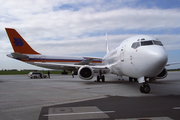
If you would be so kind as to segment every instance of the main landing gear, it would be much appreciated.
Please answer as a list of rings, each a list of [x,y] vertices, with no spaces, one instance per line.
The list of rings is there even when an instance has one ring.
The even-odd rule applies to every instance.
[[[99,75],[97,75],[97,82],[100,82],[101,79],[103,83],[104,81],[105,83],[105,76],[103,75],[101,69],[99,72]]]
[[[129,77],[129,81],[132,82],[134,79],[134,82],[137,82],[137,78],[135,78]]]
[[[144,84],[140,86],[140,90],[142,93],[146,93],[146,94],[150,92],[150,86],[146,83],[142,83]]]

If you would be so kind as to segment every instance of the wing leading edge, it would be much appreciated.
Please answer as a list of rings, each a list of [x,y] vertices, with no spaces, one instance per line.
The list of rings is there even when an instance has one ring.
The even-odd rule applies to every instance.
[[[73,64],[75,65],[71,64],[64,64],[54,63],[50,63],[36,62],[34,62],[30,63],[32,62],[28,63],[34,65],[41,67],[52,69],[67,70],[73,71],[77,71],[78,69],[82,67],[87,66],[91,67],[94,71],[100,70],[105,71],[109,71],[108,67],[106,66],[100,65],[96,66],[84,65]]]

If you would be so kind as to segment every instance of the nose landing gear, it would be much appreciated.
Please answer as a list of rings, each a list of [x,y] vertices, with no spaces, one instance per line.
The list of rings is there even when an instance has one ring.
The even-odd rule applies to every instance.
[[[146,94],[150,92],[150,86],[146,83],[142,83],[144,84],[140,86],[140,90],[142,93],[146,93]]]

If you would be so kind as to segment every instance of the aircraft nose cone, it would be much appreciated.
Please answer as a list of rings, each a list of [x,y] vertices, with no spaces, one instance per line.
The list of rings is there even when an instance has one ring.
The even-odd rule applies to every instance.
[[[163,49],[157,49],[156,52],[151,54],[152,57],[155,65],[156,65],[157,68],[162,68],[163,66],[163,69],[166,64],[168,59],[168,57],[166,51]]]
[[[147,57],[146,64],[148,68],[147,72],[145,69],[144,73],[145,72],[147,77],[153,77],[159,74],[164,68],[167,62],[168,58],[167,54],[165,50],[166,49],[159,48],[155,48],[152,50],[148,51],[149,56]]]

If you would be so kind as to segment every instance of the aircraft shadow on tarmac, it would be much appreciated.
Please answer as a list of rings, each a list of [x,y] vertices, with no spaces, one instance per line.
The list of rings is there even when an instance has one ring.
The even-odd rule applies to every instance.
[[[160,80],[153,82],[150,83],[152,84],[168,84],[174,82],[180,82],[180,79],[173,79],[171,80]]]
[[[3,83],[5,81],[1,81],[0,79],[0,83]]]
[[[180,95],[166,95],[164,96],[159,96],[133,97],[129,97],[111,96],[104,98],[79,102],[72,103],[66,104],[52,105],[50,106],[42,107],[39,117],[39,120],[44,120],[53,119],[60,119],[65,120],[70,117],[69,114],[73,116],[69,120],[73,120],[80,117],[84,117],[84,120],[93,120],[92,118],[90,119],[88,115],[82,115],[80,114],[76,115],[74,114],[78,112],[77,111],[73,111],[73,108],[87,108],[86,111],[88,108],[98,108],[99,111],[114,111],[110,113],[105,114],[109,117],[102,119],[104,118],[98,118],[98,120],[102,120],[106,119],[107,120],[111,120],[123,118],[133,118],[152,117],[156,117],[165,116],[176,120],[180,118],[179,111],[172,108],[180,104],[179,103]],[[144,120],[151,120],[149,119],[141,119]],[[102,114],[101,115],[101,117],[105,117]],[[91,118],[92,116],[94,114],[91,114]],[[52,116],[47,116],[47,115],[51,115]],[[96,117],[98,116],[93,116]]]
[[[95,81],[91,82],[93,81],[89,82],[86,82],[86,84],[133,84],[138,82],[132,82],[121,80],[115,80],[117,81],[113,80],[111,81],[99,82]]]

